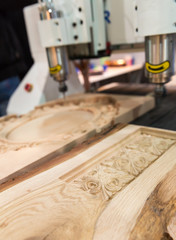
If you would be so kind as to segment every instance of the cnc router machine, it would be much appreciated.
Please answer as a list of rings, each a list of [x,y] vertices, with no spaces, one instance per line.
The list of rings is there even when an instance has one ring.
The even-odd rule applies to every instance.
[[[67,95],[84,91],[79,82],[73,64],[69,61],[105,56],[109,55],[113,46],[136,43],[145,41],[145,52],[146,56],[145,71],[146,75],[151,83],[155,83],[158,91],[168,82],[175,71],[175,43],[176,21],[176,2],[173,0],[147,0],[149,1],[141,0],[78,0],[41,0],[38,4],[28,7],[24,11],[31,50],[35,63],[22,82],[22,83],[11,98],[8,108],[8,113],[14,113],[21,114],[27,112],[43,101],[45,101],[44,91],[49,76],[58,82],[60,92],[59,97],[66,93]],[[28,95],[24,90],[25,87],[31,88],[35,80],[35,89]],[[53,94],[57,87],[51,84],[50,88],[53,88]],[[23,98],[23,103],[20,102]]]

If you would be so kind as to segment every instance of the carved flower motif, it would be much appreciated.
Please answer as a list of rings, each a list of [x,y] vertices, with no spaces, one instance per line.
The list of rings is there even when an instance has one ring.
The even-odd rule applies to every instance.
[[[174,140],[170,139],[166,139],[158,137],[152,136],[153,135],[141,134],[143,135],[139,135],[136,140],[132,143],[131,143],[127,146],[125,146],[129,149],[135,149],[142,152],[146,152],[150,154],[152,154],[156,156],[159,156],[166,150],[174,143]]]
[[[130,162],[129,159],[122,158],[118,158],[115,162],[114,160],[114,167],[118,170],[128,170],[130,166]]]
[[[115,178],[111,178],[113,179],[109,179],[111,180],[104,185],[106,190],[107,190],[113,194],[114,194],[120,190],[121,190],[122,186],[119,180],[120,179]]]
[[[89,176],[93,176],[97,174],[98,170],[96,169],[91,170],[88,174]]]
[[[140,174],[149,164],[144,157],[141,157],[137,159],[133,159],[130,164],[130,173],[136,176]]]
[[[88,192],[92,194],[96,194],[100,192],[101,190],[101,186],[99,181],[93,178],[86,177],[81,180],[83,181],[80,181],[81,185],[81,187],[83,190]]]

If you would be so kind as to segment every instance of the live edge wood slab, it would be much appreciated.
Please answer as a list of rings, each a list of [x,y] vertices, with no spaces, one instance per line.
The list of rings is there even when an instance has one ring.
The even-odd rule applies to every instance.
[[[25,115],[19,117],[15,116],[9,116],[0,119],[0,185],[15,178],[40,166],[56,157],[69,151],[74,147],[85,141],[91,137],[115,125],[119,122],[128,122],[136,118],[154,107],[154,99],[149,96],[143,97],[116,95],[94,94],[84,94],[70,97],[65,100],[59,100],[42,105],[38,107],[33,111]]]
[[[130,240],[134,240],[142,239],[146,240],[150,239],[161,240],[169,240],[176,239],[176,165],[158,185],[147,200],[138,218],[135,226],[131,234]]]
[[[175,171],[176,159],[176,132],[149,128],[131,125],[128,125],[122,129],[108,136],[101,141],[82,152],[56,166],[26,180],[0,193],[0,239],[12,240],[56,240],[60,239],[69,240],[106,240],[157,239],[175,239],[175,208],[176,204],[175,199],[175,183],[176,175]]]

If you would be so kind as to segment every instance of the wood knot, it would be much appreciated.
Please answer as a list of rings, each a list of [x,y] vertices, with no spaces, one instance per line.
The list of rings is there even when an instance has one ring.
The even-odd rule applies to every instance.
[[[161,239],[162,240],[173,240],[173,238],[166,232],[164,233],[163,234],[163,235]]]

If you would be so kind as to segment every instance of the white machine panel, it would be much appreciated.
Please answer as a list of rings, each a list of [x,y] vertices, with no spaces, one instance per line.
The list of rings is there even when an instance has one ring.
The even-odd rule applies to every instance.
[[[64,21],[62,18],[55,18],[55,19],[39,21],[38,23],[39,27],[39,31],[41,43],[43,47],[49,47],[58,46],[62,46],[64,42],[64,44],[68,44],[68,39]]]
[[[109,13],[109,17],[105,15],[105,19],[107,23],[107,29],[109,40],[110,41],[112,45],[127,44],[141,42],[145,41],[144,40],[144,38],[139,36],[140,35],[136,34],[136,29],[138,28],[137,21],[137,12],[135,8],[136,6],[136,0],[113,0],[109,1],[109,0],[107,2],[107,13]],[[145,0],[146,2],[149,0]]]
[[[174,0],[154,0],[156,1],[150,0],[137,0],[137,5],[138,11],[137,9],[138,19],[138,32],[140,35],[147,36],[165,34],[171,33],[175,33],[176,31],[176,1]]]
[[[53,0],[54,4],[57,11],[61,11],[61,17],[57,20],[60,22],[61,20],[61,27],[59,31],[59,24],[58,27],[58,31],[63,34],[60,36],[64,35],[66,38],[57,45],[51,45],[54,46],[63,46],[76,44],[87,43],[91,41],[90,32],[89,33],[88,23],[86,15],[86,11],[87,11],[86,7],[85,0],[71,0],[73,1],[67,0]],[[45,29],[45,35],[47,31]],[[44,37],[43,34],[42,37]]]
[[[99,0],[97,1],[92,1],[93,11],[93,35],[97,37],[94,38],[94,46],[96,49],[96,51],[98,51],[102,50],[106,48],[106,35],[105,31],[104,14],[104,10],[103,1]],[[97,34],[98,33],[100,34]]]

